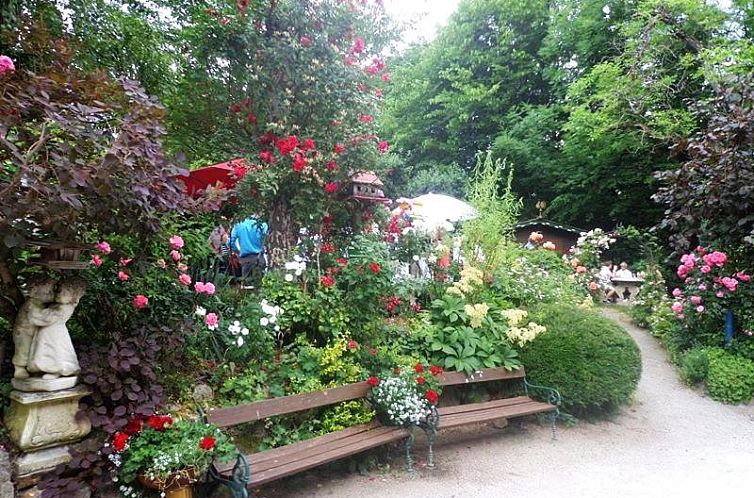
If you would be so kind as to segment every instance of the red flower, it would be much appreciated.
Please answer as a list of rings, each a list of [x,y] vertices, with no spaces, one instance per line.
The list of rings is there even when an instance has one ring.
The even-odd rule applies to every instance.
[[[209,451],[215,448],[216,442],[215,438],[211,436],[205,436],[200,440],[199,444],[199,448],[206,451]]]
[[[246,175],[247,171],[246,167],[242,166],[236,166],[238,167],[234,167],[234,172],[235,176],[239,179],[241,179]]]
[[[379,152],[385,153],[388,152],[389,148],[389,145],[387,141],[385,140],[379,142],[378,147]]]
[[[366,381],[369,386],[374,387],[378,385],[379,385],[380,381],[379,377],[371,376]]]
[[[417,363],[414,368],[415,372],[418,373],[422,373],[424,372],[424,368],[422,364],[421,363]]]
[[[299,144],[299,140],[297,136],[293,135],[286,138],[282,138],[277,140],[274,144],[281,154],[285,156],[290,154]]]
[[[347,344],[348,349],[354,350],[358,348],[358,344],[355,340],[351,339],[353,340],[349,340]]]
[[[116,432],[113,437],[112,442],[112,446],[114,450],[119,453],[126,449],[127,444],[130,437],[129,435],[123,432]]]
[[[140,433],[142,429],[143,421],[139,416],[128,421],[126,425],[123,430],[126,434],[131,435]]]
[[[138,310],[144,309],[144,308],[148,306],[149,301],[147,297],[143,295],[138,295],[133,298],[133,299],[132,303],[134,308]]]
[[[381,270],[380,264],[373,262],[369,265],[371,271],[376,274],[380,272]]]
[[[348,263],[346,259],[341,257],[337,259],[337,263],[342,266],[347,266]]]
[[[443,373],[443,368],[435,365],[431,365],[429,368],[430,372],[433,376],[437,376]]]
[[[337,169],[337,165],[336,161],[332,160],[331,159],[326,165],[327,170],[331,171],[335,171]]]
[[[331,276],[327,275],[322,277],[321,276],[320,282],[323,286],[328,287],[332,287],[335,283],[335,279]]]
[[[340,154],[346,150],[346,146],[340,143],[336,143],[338,144],[335,144],[334,149],[333,149],[335,154]]]
[[[259,154],[260,159],[264,162],[268,163],[273,163],[275,159],[273,153],[270,151],[264,151]]]
[[[437,392],[431,389],[429,389],[426,393],[425,395],[426,399],[430,402],[430,404],[434,405],[438,402],[439,396]]]
[[[425,377],[421,376],[418,376],[416,380],[419,385],[423,385],[427,382],[426,381]]]
[[[415,303],[411,305],[411,308],[414,313],[419,313],[421,310],[421,306],[419,303]]]
[[[389,82],[391,78],[389,72],[388,74],[387,72],[382,75],[381,79],[386,82]]]
[[[233,103],[231,107],[231,112],[236,113],[240,112],[241,108],[240,104],[236,103]]]
[[[256,124],[257,120],[257,118],[255,114],[253,113],[248,113],[247,116],[247,122],[250,124]]]
[[[367,114],[363,114],[359,117],[359,121],[365,124],[367,124],[372,123],[374,119],[372,115]]]
[[[363,52],[365,48],[365,44],[364,40],[360,37],[357,36],[354,40],[354,42],[351,48],[351,53],[354,54],[359,54]]]
[[[147,417],[147,425],[154,430],[161,432],[165,430],[166,426],[171,425],[173,421],[172,417],[168,416],[161,416],[155,415]]]
[[[373,347],[369,349],[369,354],[373,356],[376,356],[377,354],[377,349]]]
[[[322,247],[322,252],[329,253],[333,252],[337,249],[336,248],[333,244],[329,243],[325,243]]]
[[[307,165],[307,161],[305,157],[301,154],[296,154],[293,161],[293,165],[292,167],[293,171],[298,173],[302,171],[305,167]]]
[[[326,184],[324,188],[327,193],[333,193],[337,192],[338,188],[338,184],[335,182],[330,182]]]
[[[304,150],[311,150],[316,149],[315,141],[311,138],[307,138],[301,147]]]
[[[259,141],[260,145],[267,145],[272,144],[275,139],[275,135],[270,132],[266,132],[260,136]]]

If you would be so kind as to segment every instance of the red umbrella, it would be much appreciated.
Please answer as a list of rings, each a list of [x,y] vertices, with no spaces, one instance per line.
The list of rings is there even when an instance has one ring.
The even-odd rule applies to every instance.
[[[178,179],[182,181],[186,187],[186,193],[190,195],[194,195],[206,189],[210,186],[229,189],[233,188],[238,181],[246,172],[244,159],[234,159],[227,162],[219,163],[190,171],[188,176],[178,176]]]

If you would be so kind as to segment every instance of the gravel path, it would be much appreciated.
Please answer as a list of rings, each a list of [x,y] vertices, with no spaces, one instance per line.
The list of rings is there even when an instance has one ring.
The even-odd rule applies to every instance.
[[[557,441],[550,440],[549,428],[533,424],[500,430],[488,426],[442,434],[436,452],[437,466],[433,469],[419,468],[413,477],[399,471],[363,476],[352,474],[334,480],[314,472],[279,484],[269,494],[287,498],[487,498],[514,497],[690,497],[705,496],[754,497],[754,406],[726,406],[713,401],[681,384],[663,349],[647,332],[632,325],[617,310],[605,309],[604,314],[619,322],[634,337],[642,351],[643,373],[634,402],[612,421],[593,424],[581,423],[571,428],[559,428]]]

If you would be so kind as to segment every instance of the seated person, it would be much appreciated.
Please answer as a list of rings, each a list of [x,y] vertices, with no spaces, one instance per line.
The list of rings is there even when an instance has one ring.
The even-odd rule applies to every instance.
[[[619,270],[615,272],[615,278],[633,278],[632,272],[628,269],[628,265],[625,261],[620,263],[620,268]]]
[[[605,294],[607,301],[613,303],[617,302],[618,294],[612,284],[612,279],[614,275],[612,268],[612,261],[606,261],[601,268],[597,278],[600,286]]]

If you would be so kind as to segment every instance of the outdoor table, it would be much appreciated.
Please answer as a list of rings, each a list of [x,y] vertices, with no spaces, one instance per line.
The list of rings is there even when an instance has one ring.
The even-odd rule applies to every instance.
[[[611,280],[619,298],[619,302],[626,304],[633,304],[640,290],[640,286],[644,283],[644,278],[632,277],[613,277]]]

